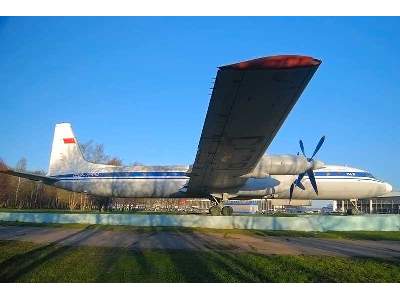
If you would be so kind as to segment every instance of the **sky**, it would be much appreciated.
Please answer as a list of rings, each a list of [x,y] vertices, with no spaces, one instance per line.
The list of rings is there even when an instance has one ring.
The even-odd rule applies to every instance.
[[[29,170],[47,169],[55,123],[71,122],[79,142],[93,141],[104,145],[107,154],[119,157],[126,163],[140,162],[146,164],[193,164],[209,100],[210,89],[218,66],[258,57],[279,54],[300,54],[312,56],[322,60],[321,65],[267,151],[270,154],[296,154],[299,150],[298,139],[303,139],[307,153],[311,153],[322,134],[327,140],[316,157],[328,164],[347,165],[367,170],[379,178],[390,182],[396,189],[400,189],[400,161],[399,157],[400,135],[400,58],[400,18],[287,17],[197,18],[193,17],[161,18],[157,17],[103,18],[36,17],[32,18],[0,18],[0,158],[13,167],[21,157],[26,157]]]

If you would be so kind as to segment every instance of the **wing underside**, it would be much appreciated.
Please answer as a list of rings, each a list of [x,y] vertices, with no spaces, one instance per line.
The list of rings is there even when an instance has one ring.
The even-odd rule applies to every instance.
[[[267,57],[231,65],[224,66],[219,68],[198,147],[197,155],[190,174],[190,180],[188,186],[188,193],[205,194],[227,192],[235,192],[245,181],[241,176],[252,171],[270,144],[289,113],[295,104],[321,62],[311,57],[286,55]]]

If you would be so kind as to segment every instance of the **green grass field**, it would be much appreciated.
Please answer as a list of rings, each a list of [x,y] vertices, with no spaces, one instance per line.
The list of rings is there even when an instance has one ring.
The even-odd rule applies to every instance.
[[[121,248],[91,247],[72,247],[53,244],[36,244],[28,242],[10,241],[0,241],[0,282],[400,282],[400,262],[369,258],[349,258],[314,256],[285,256],[277,255],[267,256],[255,253],[235,252],[213,250],[207,251],[171,251],[151,250],[139,252]],[[223,233],[225,238],[235,234],[245,234],[263,236],[312,237],[342,239],[392,240],[400,241],[400,232],[315,232],[234,230],[224,230],[199,228],[114,226],[110,225],[90,225],[91,229],[146,232],[159,231],[197,232],[214,232]],[[86,224],[49,224],[6,222],[0,222],[0,226],[32,226],[66,228],[88,228]]]
[[[267,256],[251,253],[234,253],[215,251],[151,251],[135,252],[127,249],[115,248],[83,247],[66,247],[54,245],[40,245],[27,242],[7,241],[0,241],[0,282],[7,282],[400,282],[400,263],[375,259],[307,256]]]

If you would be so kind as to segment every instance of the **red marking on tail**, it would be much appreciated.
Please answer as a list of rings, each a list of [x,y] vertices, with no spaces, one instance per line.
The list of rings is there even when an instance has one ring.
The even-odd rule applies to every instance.
[[[64,144],[75,144],[75,139],[73,138],[63,138]]]

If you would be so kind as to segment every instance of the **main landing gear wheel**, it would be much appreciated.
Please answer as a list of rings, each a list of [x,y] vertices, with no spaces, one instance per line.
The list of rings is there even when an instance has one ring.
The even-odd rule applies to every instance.
[[[210,207],[209,212],[211,213],[209,214],[213,216],[217,216],[221,215],[221,210],[219,206],[218,205]]]
[[[222,209],[221,213],[223,214],[221,215],[227,216],[231,216],[233,213],[233,208],[230,206],[224,206]]]

